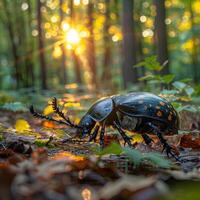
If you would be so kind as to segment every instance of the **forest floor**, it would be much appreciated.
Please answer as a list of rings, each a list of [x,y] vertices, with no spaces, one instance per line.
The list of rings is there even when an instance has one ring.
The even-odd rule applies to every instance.
[[[174,147],[174,151],[179,157],[180,163],[173,158],[167,158],[165,152],[161,154],[162,146],[154,135],[153,137],[154,143],[150,146],[145,145],[141,138],[138,134],[133,135],[132,142],[134,146],[133,152],[130,148],[124,148],[121,139],[115,130],[111,129],[107,130],[105,138],[106,147],[103,151],[99,151],[98,138],[96,142],[88,142],[88,138],[81,139],[76,137],[71,138],[71,129],[53,123],[34,118],[28,111],[11,111],[7,109],[1,109],[0,116],[0,199],[4,200],[13,199],[39,199],[58,200],[62,199],[77,200],[112,200],[127,199],[142,200],[160,199],[169,200],[177,199],[186,200],[199,200],[200,176],[200,131],[199,127],[192,131],[189,130],[191,123],[199,120],[199,115],[186,113],[181,115],[182,127],[188,131],[180,131],[179,135],[165,136],[169,143]],[[84,98],[77,97],[66,106],[64,106],[70,116],[79,116],[72,119],[77,122],[80,117],[89,107],[90,103],[98,97],[85,96]],[[46,106],[43,112],[48,115],[52,112],[51,106]],[[60,103],[65,102],[64,98]]]

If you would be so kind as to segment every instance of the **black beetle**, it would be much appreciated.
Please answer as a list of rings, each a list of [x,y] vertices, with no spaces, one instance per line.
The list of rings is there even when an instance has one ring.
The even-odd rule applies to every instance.
[[[89,135],[90,137],[89,141],[95,140],[100,128],[100,146],[104,146],[104,135],[106,126],[111,126],[117,129],[120,134],[126,143],[131,147],[131,139],[126,135],[125,130],[133,131],[141,134],[146,144],[150,144],[153,140],[145,133],[155,133],[158,137],[163,146],[163,149],[166,149],[167,155],[171,154],[175,158],[177,157],[171,152],[172,148],[163,137],[163,134],[171,133],[176,134],[179,128],[179,119],[178,115],[176,111],[170,103],[166,100],[160,97],[150,93],[142,92],[136,92],[134,93],[129,93],[125,95],[116,95],[108,97],[101,99],[94,103],[88,111],[82,118],[79,124],[77,125],[71,122],[69,118],[65,116],[63,112],[59,110],[56,97],[53,99],[52,104],[54,110],[63,120],[56,120],[51,117],[40,114],[35,112],[33,106],[30,107],[30,112],[36,117],[42,118],[64,124],[77,129],[77,133],[80,133],[82,136]]]

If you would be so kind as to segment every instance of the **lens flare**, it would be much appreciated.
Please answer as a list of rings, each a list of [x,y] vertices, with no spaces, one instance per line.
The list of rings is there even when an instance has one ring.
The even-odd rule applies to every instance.
[[[67,32],[66,37],[66,41],[70,44],[75,45],[79,43],[80,41],[80,36],[77,30],[73,29],[71,29]]]

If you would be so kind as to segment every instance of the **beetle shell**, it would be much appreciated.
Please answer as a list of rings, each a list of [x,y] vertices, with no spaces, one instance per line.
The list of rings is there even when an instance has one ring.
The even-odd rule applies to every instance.
[[[126,115],[134,117],[138,117],[147,118],[163,122],[168,125],[171,129],[175,129],[174,130],[179,128],[179,124],[178,115],[177,113],[171,104],[166,100],[160,97],[153,94],[147,93],[139,92],[137,93],[131,93],[124,95],[120,95],[114,96],[112,97],[118,111]]]

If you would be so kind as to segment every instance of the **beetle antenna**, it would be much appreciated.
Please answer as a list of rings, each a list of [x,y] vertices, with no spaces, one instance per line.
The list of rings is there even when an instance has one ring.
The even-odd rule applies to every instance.
[[[40,113],[36,112],[32,104],[29,109],[31,114],[35,117],[38,118],[43,119],[47,119],[45,120],[56,122],[62,124],[69,125],[67,123],[61,120],[57,120],[49,116],[43,115]]]
[[[60,109],[57,102],[57,98],[55,96],[52,100],[52,107],[55,113],[59,115],[62,119],[64,119],[67,125],[73,127],[77,128],[81,128],[81,127],[77,125],[72,122],[71,121],[68,116],[67,118],[62,111]]]

